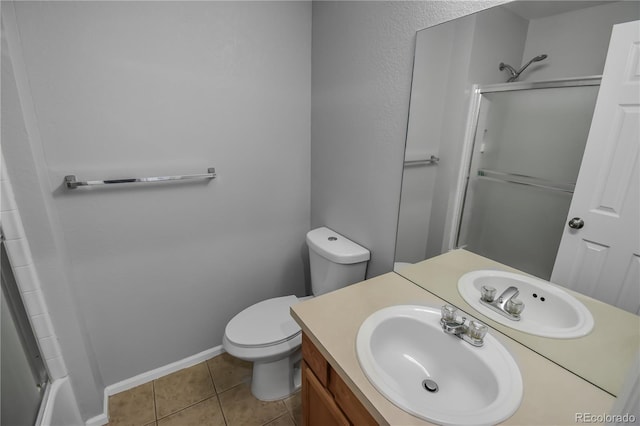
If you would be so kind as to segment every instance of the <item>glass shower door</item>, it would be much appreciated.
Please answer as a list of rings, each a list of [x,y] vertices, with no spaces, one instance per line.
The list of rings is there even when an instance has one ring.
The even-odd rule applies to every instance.
[[[2,290],[0,300],[0,362],[1,402],[0,425],[25,426],[31,426],[35,423],[45,391],[48,378],[19,293],[5,249],[4,242],[0,246],[1,267],[0,271]]]
[[[494,92],[490,88],[482,89],[482,93],[468,181],[458,235],[457,246],[519,269],[544,279],[550,278],[579,170],[589,130],[599,86],[556,87],[520,89],[514,83],[514,90],[501,89]]]

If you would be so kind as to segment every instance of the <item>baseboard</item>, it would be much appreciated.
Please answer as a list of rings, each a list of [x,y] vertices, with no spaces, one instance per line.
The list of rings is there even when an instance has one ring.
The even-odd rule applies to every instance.
[[[107,425],[109,421],[108,416],[105,414],[100,414],[100,415],[92,417],[85,422],[85,426],[100,426]]]
[[[104,391],[104,412],[97,416],[91,418],[85,422],[85,426],[100,426],[108,424],[108,404],[109,396],[122,392],[164,376],[195,365],[225,352],[221,344],[220,345],[183,359],[119,382],[106,387]]]

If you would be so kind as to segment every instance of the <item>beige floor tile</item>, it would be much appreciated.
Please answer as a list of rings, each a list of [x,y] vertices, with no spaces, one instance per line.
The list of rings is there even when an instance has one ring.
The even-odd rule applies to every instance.
[[[157,418],[160,419],[183,409],[189,406],[215,395],[215,391],[212,380],[207,367],[204,362],[191,367],[187,368],[155,380],[155,397]]]
[[[118,426],[129,425],[142,426],[155,421],[154,393],[153,384],[150,382],[109,397],[109,426]]]
[[[158,426],[225,426],[225,422],[219,402],[217,397],[215,396],[194,405],[158,421]]]
[[[294,422],[288,413],[287,413],[268,423],[264,426],[295,426]]]
[[[257,400],[251,393],[249,384],[241,384],[223,393],[219,394],[220,401],[223,412],[229,426],[260,426],[279,417],[284,414],[288,414],[283,401],[265,402]]]
[[[252,363],[235,358],[227,353],[223,353],[207,361],[217,392],[221,393],[239,384],[250,382],[252,374]]]
[[[293,419],[296,425],[302,425],[302,405],[301,392],[299,391],[290,397],[284,400],[285,405],[289,413]]]

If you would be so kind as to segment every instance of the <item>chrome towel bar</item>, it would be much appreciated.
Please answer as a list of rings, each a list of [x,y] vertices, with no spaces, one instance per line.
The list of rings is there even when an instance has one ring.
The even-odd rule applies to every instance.
[[[404,165],[407,166],[417,165],[428,164],[438,164],[440,160],[441,159],[435,156],[436,155],[432,155],[428,158],[416,160],[410,160],[404,161]]]
[[[75,189],[81,186],[90,186],[115,184],[134,183],[138,182],[143,183],[148,183],[172,181],[192,179],[214,179],[216,176],[215,168],[208,168],[207,173],[187,175],[167,176],[147,177],[114,179],[104,180],[82,181],[78,181],[75,175],[67,175],[64,179],[64,183],[68,189]]]

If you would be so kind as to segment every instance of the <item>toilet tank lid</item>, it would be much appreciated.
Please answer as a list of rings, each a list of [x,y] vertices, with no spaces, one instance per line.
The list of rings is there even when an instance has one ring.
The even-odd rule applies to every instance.
[[[370,260],[370,252],[365,248],[330,229],[325,227],[321,227],[308,232],[306,238],[308,246],[320,255],[335,263],[344,264],[353,264]]]

